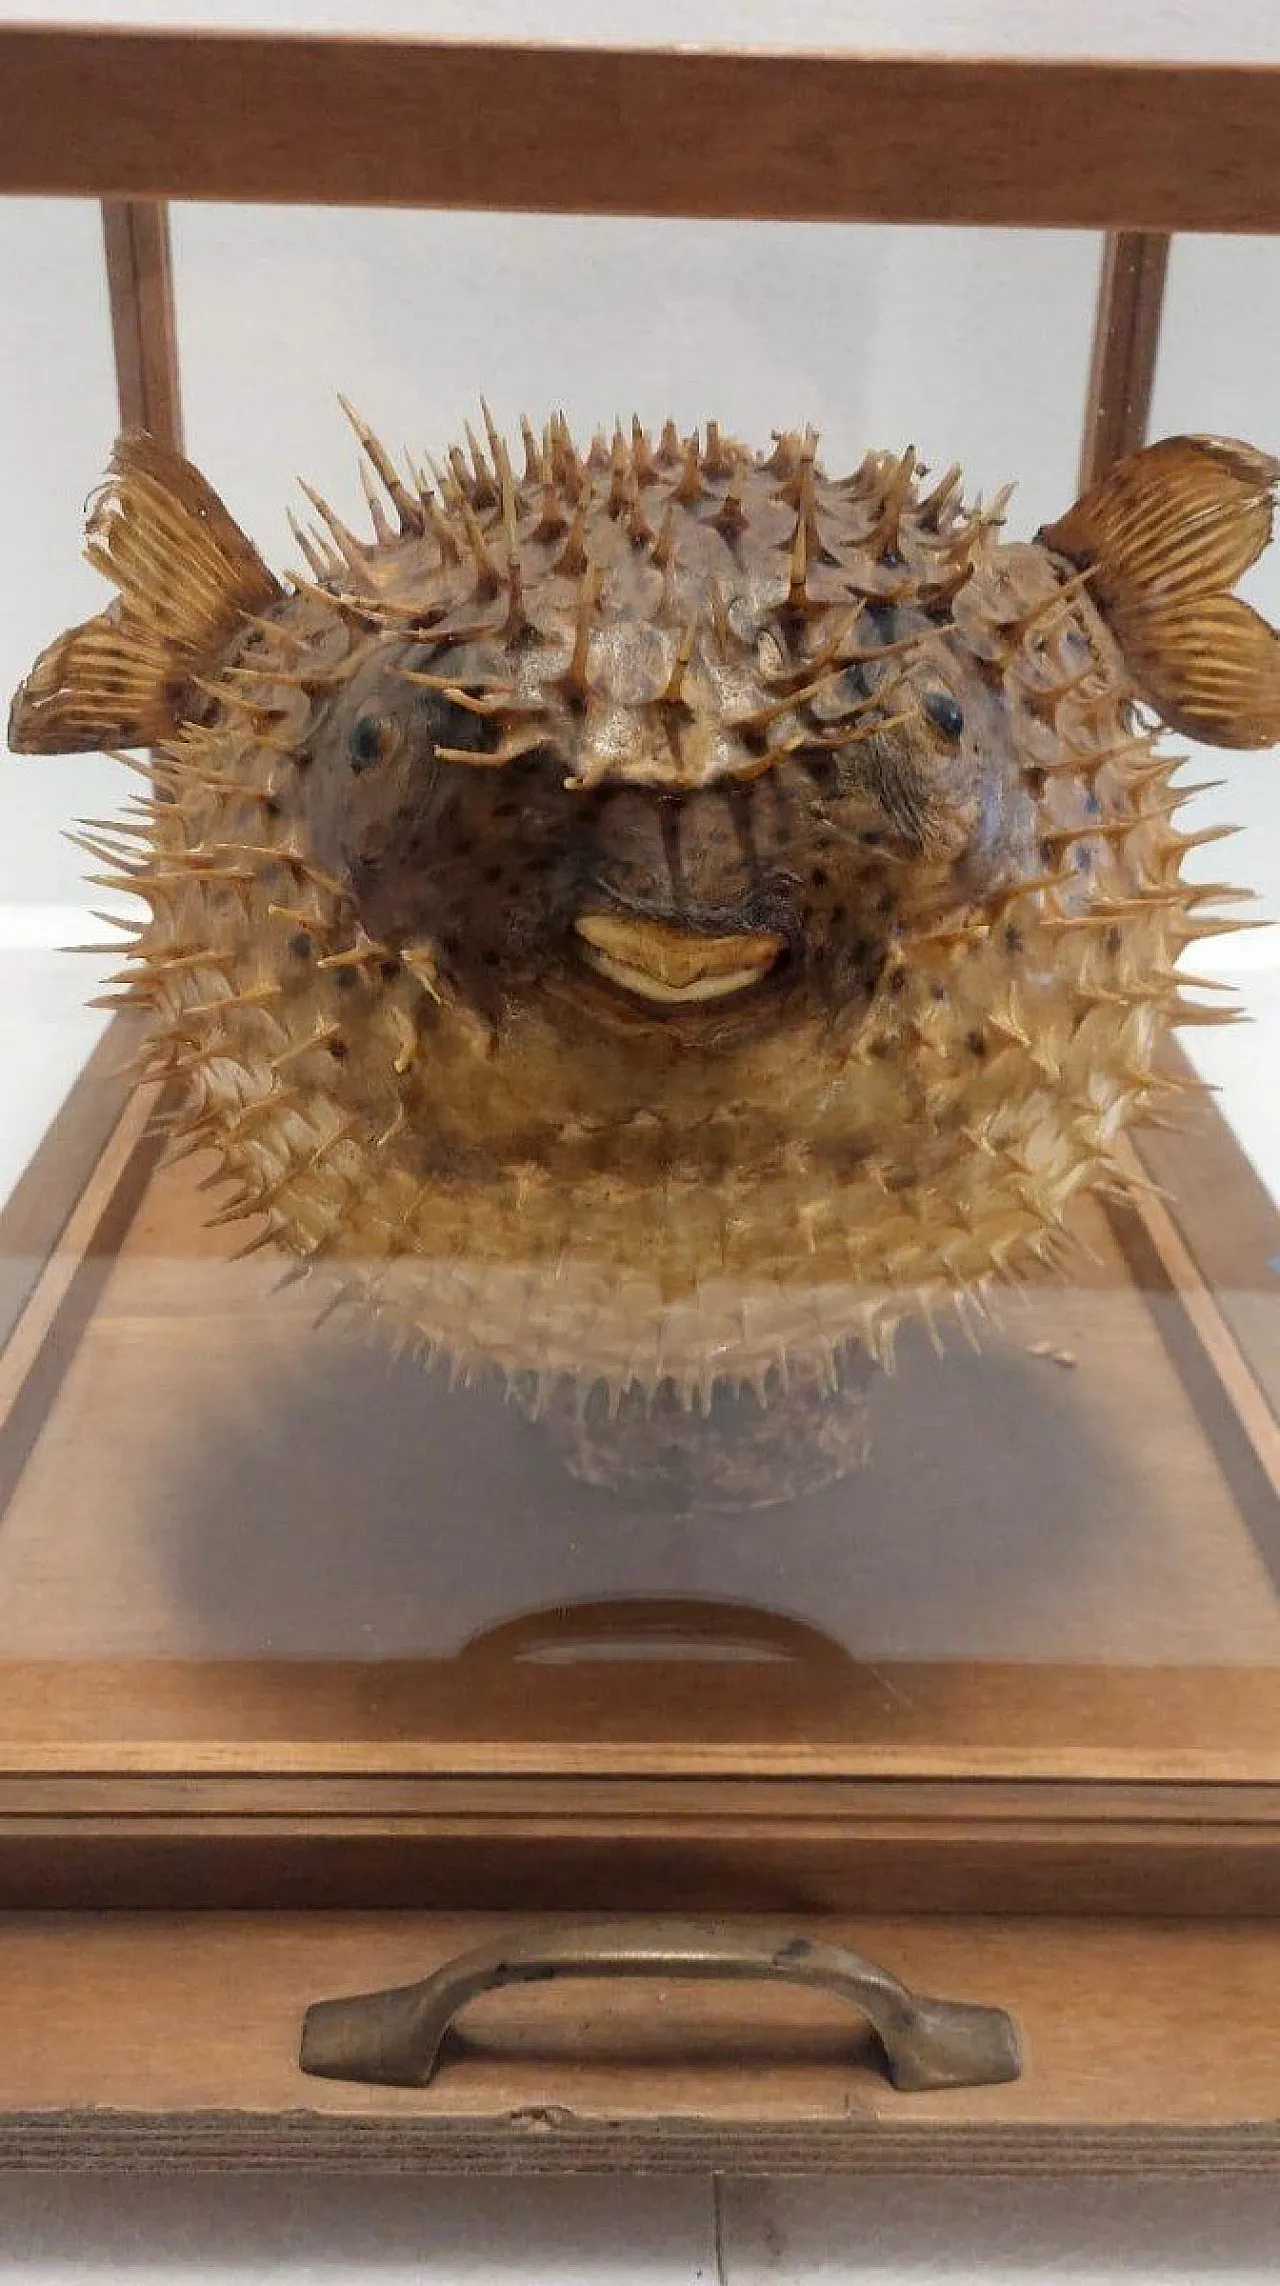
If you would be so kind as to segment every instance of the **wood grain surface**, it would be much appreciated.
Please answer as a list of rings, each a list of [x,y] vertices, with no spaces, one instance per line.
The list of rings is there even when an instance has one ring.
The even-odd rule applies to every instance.
[[[1159,343],[1170,245],[1167,232],[1109,231],[1104,241],[1088,382],[1079,480],[1082,493],[1094,485],[1115,461],[1140,447],[1146,439]]]
[[[14,26],[0,28],[0,191],[650,214],[1124,228],[1264,231],[1280,227],[1280,70],[1255,66],[674,52],[230,33]]]
[[[182,451],[183,439],[168,208],[161,201],[106,199],[102,203],[103,235],[121,427],[141,427],[175,450]]]
[[[282,2165],[353,2173],[435,2168],[518,2171],[717,2167],[736,2172],[960,2170],[971,2173],[1275,2171],[1280,2155],[1280,1931],[1274,1925],[873,1919],[808,1921],[805,1932],[856,1946],[922,1991],[1010,2008],[1023,2036],[1025,2075],[1009,2086],[905,2097],[886,2087],[871,2039],[844,2008],[793,1989],[587,1983],[503,1992],[469,2008],[434,2084],[421,2092],[307,2080],[295,2063],[301,2014],[312,1999],[414,1979],[503,1926],[503,1916],[280,1914],[265,1916],[35,1916],[0,1920],[0,2162],[30,2168],[128,2164],[129,2171]]]
[[[299,1773],[257,1777],[32,1777],[0,1783],[0,1907],[235,1910],[350,1907],[586,1911],[908,1912],[933,1915],[1192,1915],[1203,1918],[1276,1917],[1280,1901],[1280,1818],[1275,1787],[900,1780],[506,1778],[398,1779]]]

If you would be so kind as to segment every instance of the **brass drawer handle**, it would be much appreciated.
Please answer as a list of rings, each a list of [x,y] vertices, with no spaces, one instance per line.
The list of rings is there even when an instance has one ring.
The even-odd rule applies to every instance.
[[[312,2004],[304,2020],[300,2056],[302,2071],[318,2076],[396,2086],[427,2086],[435,2073],[446,2032],[458,2011],[482,1992],[565,1977],[760,1978],[809,1987],[849,2001],[864,2011],[883,2046],[889,2080],[902,2092],[1007,2082],[1020,2076],[1017,2030],[1003,2009],[916,1995],[885,1970],[854,1952],[754,1922],[704,1923],[662,1918],[546,1923],[502,1936],[446,1964],[417,1984]]]

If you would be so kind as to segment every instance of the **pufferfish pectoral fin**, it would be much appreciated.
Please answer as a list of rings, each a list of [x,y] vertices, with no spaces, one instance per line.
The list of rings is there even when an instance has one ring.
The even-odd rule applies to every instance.
[[[262,611],[282,590],[221,501],[193,465],[143,431],[126,431],[116,443],[106,480],[90,506],[85,557],[120,591],[106,611],[59,637],[42,653],[14,698],[9,724],[9,745],[18,752],[54,753],[142,745],[170,736],[181,719],[191,678],[211,668],[245,613]]]
[[[1037,534],[1039,541],[1081,568],[1092,567],[1090,590],[1114,635],[1141,696],[1175,729],[1208,743],[1245,749],[1280,741],[1280,635],[1229,590],[1270,541],[1280,462],[1239,440],[1187,435],[1168,438],[1123,459],[1063,517]]]

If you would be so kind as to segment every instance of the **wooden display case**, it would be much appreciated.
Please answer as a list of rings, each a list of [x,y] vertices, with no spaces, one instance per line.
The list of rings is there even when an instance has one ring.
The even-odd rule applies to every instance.
[[[643,1507],[607,1520],[494,1392],[451,1393],[312,1314],[205,1219],[199,1161],[164,1166],[154,1096],[118,1076],[131,1044],[121,1019],[83,1074],[0,1222],[0,2159],[13,2164],[810,2168],[1272,2168],[1280,2152],[1280,1359],[1275,1278],[1280,1217],[1216,1112],[1143,1139],[1144,1206],[1090,1214],[1082,1274],[1025,1293],[980,1359],[909,1344],[865,1474],[776,1517],[711,1528]],[[1082,461],[1091,474],[1143,435],[1169,229],[1280,229],[1280,71],[679,54],[0,28],[0,190],[102,196],[123,413],[177,442],[181,418],[163,201],[167,196],[541,207],[570,211],[1076,224],[1107,230]],[[297,2061],[303,2009],[317,1998],[420,1977],[468,1945],[543,1915],[646,1913],[776,1921],[804,1942],[848,1942],[926,1990],[1010,2009],[1024,2045],[1018,2080],[908,2094],[884,2086],[878,2049],[830,2002],[788,1987],[520,1989],[482,1999],[432,2084],[405,2090],[304,2077]]]

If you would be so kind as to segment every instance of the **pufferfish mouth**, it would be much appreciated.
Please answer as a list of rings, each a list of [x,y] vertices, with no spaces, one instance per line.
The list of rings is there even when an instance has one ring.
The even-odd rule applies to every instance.
[[[630,993],[661,1006],[682,1006],[719,1000],[745,990],[761,981],[787,946],[783,936],[765,931],[719,936],[702,935],[690,929],[637,917],[592,913],[579,916],[574,924],[580,955],[599,975]]]

